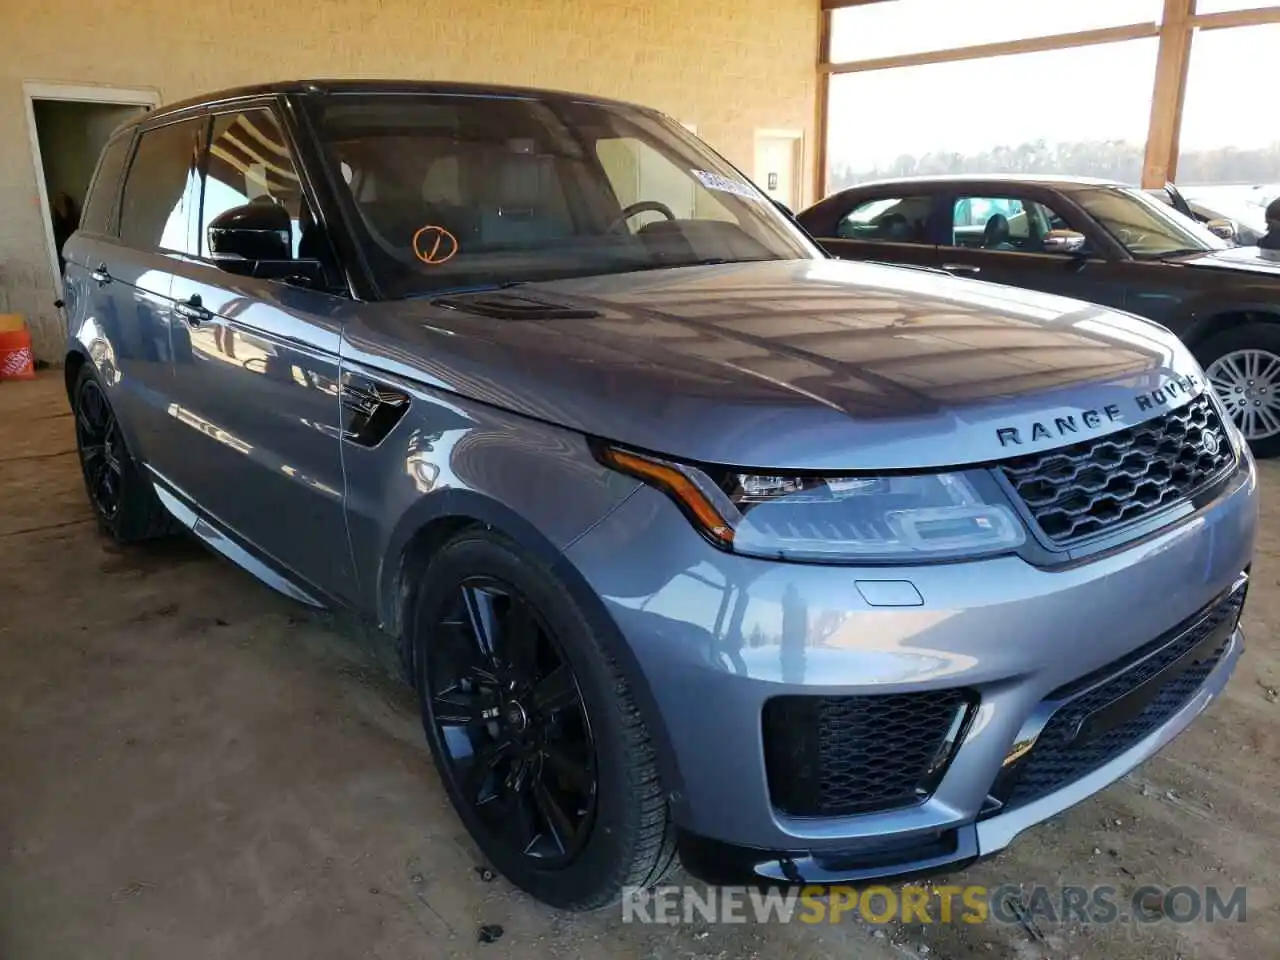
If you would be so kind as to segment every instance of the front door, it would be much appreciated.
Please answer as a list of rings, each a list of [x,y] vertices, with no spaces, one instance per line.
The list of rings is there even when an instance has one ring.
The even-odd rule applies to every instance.
[[[1051,196],[1040,196],[1016,190],[1000,194],[959,194],[950,199],[951,220],[949,238],[938,250],[939,266],[955,275],[1085,300],[1118,309],[1124,309],[1126,288],[1124,267],[1109,256],[1102,239],[1091,234],[1091,224],[1061,215]],[[1071,230],[1085,234],[1086,246],[1076,253],[1051,252],[1044,249],[1043,239],[1050,230]]]
[[[174,270],[174,399],[172,438],[176,454],[169,480],[244,544],[304,582],[342,599],[354,596],[355,586],[344,517],[338,384],[339,312],[349,300],[323,291],[324,284],[293,279],[272,280],[242,275],[213,261],[207,245],[207,226],[216,215],[248,203],[280,204],[288,211],[292,226],[292,255],[300,262],[328,254],[303,193],[288,143],[270,107],[262,106],[213,116],[209,138],[196,250]]]

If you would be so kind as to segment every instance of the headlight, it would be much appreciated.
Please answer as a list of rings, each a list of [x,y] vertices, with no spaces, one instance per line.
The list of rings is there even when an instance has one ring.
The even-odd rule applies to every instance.
[[[871,476],[769,476],[725,470],[714,477],[709,471],[609,446],[600,455],[607,464],[659,488],[672,498],[706,537],[720,547],[747,555],[794,560],[844,560],[861,562],[956,559],[1010,552],[1025,541],[1024,528],[1007,504],[983,497],[973,475],[962,473]]]

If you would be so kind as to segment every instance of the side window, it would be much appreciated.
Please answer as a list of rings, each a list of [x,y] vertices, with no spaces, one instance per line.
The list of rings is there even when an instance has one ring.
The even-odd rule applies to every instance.
[[[307,206],[286,138],[269,109],[257,108],[236,113],[215,115],[210,136],[200,223],[200,256],[208,256],[207,227],[213,219],[230,209],[251,203],[278,204],[288,212],[291,223],[291,250],[293,258],[316,255],[307,249],[316,224]]]
[[[116,206],[120,195],[121,179],[128,161],[129,152],[132,145],[132,131],[126,135],[118,136],[107,144],[102,153],[85,205],[79,228],[86,232],[109,235],[114,235],[116,230]]]
[[[928,222],[935,203],[930,195],[871,199],[858,203],[837,222],[836,237],[852,240],[928,244]]]
[[[140,249],[158,249],[188,253],[194,253],[190,239],[190,213],[198,196],[198,180],[195,164],[200,136],[207,119],[195,118],[144,131],[141,135],[124,187],[119,220],[121,240],[129,246]]]
[[[1069,229],[1068,223],[1056,211],[1041,202],[1014,197],[963,196],[956,199],[953,208],[953,246],[997,251],[1043,253],[1043,238],[1050,230]]]

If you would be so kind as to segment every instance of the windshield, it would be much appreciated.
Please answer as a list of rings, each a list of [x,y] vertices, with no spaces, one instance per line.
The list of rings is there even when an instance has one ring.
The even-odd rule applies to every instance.
[[[318,102],[314,117],[349,220],[382,297],[395,298],[466,288],[697,264],[822,256],[766,197],[682,128],[647,110],[554,97],[543,99],[442,94],[334,94]]]
[[[1226,249],[1229,245],[1198,223],[1138,189],[1101,187],[1081,190],[1072,195],[1104,228],[1137,259],[1156,259],[1172,255]]]

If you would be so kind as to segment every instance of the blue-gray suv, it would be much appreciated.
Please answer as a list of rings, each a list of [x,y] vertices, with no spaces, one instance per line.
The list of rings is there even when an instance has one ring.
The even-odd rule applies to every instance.
[[[702,877],[824,883],[906,875],[995,853],[1023,830],[1097,791],[1164,746],[1221,692],[1241,652],[1240,618],[1254,548],[1257,486],[1251,455],[1188,351],[1164,327],[1099,306],[915,269],[833,261],[744,176],[674,122],[649,109],[569,93],[409,82],[316,81],[231,90],[165,108],[120,128],[103,151],[79,231],[66,245],[67,382],[88,494],[104,529],[124,542],[185,530],[302,604],[354,608],[392,637],[419,696],[426,737],[453,805],[485,855],[515,883],[556,907],[593,908],[661,878],[677,859]]]

